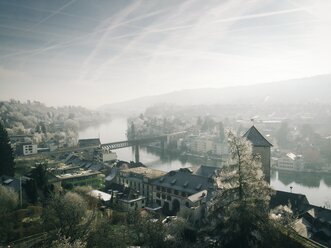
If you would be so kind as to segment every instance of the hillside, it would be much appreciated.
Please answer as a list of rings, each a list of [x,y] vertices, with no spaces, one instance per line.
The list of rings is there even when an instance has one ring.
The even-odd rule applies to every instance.
[[[247,86],[240,86],[224,88],[206,88],[182,90],[160,95],[144,97],[124,102],[101,106],[100,109],[114,113],[130,113],[141,112],[148,107],[160,103],[167,103],[179,105],[198,105],[203,104],[207,105],[214,104],[258,104],[263,102],[265,104],[297,104],[310,103],[331,103],[330,93],[331,91],[331,74],[317,76],[306,78],[289,80],[277,82],[258,84]]]

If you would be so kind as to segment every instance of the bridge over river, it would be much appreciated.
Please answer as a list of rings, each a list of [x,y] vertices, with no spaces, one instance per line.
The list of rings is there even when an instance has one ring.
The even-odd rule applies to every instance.
[[[68,152],[77,152],[87,150],[91,150],[97,148],[112,150],[119,149],[127,147],[134,147],[135,155],[135,161],[139,163],[139,146],[148,144],[154,142],[160,142],[161,152],[164,152],[165,146],[173,141],[177,140],[185,136],[187,132],[183,131],[181,132],[171,133],[153,137],[142,138],[129,140],[119,141],[97,145],[78,146],[72,147],[62,148],[49,152],[45,152],[27,156],[29,157],[36,157],[41,156],[54,155],[63,153]]]
[[[139,147],[140,145],[144,145],[153,142],[160,141],[160,145],[161,151],[164,154],[165,144],[169,144],[172,141],[182,137],[188,132],[184,131],[181,131],[183,132],[178,132],[159,136],[144,138],[136,139],[121,141],[114,142],[102,144],[100,146],[101,148],[106,149],[112,150],[117,149],[128,147],[134,147],[135,155],[135,161],[139,163]]]

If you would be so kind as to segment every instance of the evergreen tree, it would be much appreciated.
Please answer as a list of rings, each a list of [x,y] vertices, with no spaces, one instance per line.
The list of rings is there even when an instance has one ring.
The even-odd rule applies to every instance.
[[[269,219],[269,214],[268,207],[271,193],[271,189],[267,183],[263,180],[263,173],[261,168],[261,164],[257,158],[252,155],[252,149],[251,145],[246,139],[235,136],[231,131],[228,135],[231,159],[228,166],[223,168],[215,179],[218,190],[217,190],[214,198],[211,202],[212,232],[219,237],[218,242],[223,247],[251,247],[260,246],[264,243],[263,234]]]
[[[13,152],[8,135],[8,133],[0,121],[0,175],[14,176],[14,157]]]

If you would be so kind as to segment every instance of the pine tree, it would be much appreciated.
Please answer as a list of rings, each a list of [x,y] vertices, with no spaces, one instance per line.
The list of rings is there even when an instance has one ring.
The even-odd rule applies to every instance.
[[[212,232],[219,237],[219,245],[226,247],[245,247],[260,246],[263,242],[263,233],[267,228],[269,209],[268,207],[271,193],[271,189],[264,179],[261,164],[258,158],[253,156],[251,144],[246,139],[236,136],[230,131],[228,137],[229,146],[231,158],[228,166],[223,167],[219,174],[215,179],[217,188],[214,198],[211,202]]]
[[[0,175],[14,176],[14,157],[13,152],[7,132],[3,125],[2,125],[0,121]]]

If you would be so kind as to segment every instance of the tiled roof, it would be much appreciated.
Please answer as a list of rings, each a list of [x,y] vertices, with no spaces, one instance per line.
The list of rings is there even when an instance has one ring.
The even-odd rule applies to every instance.
[[[254,127],[256,126],[252,126],[243,136],[244,137],[251,142],[253,146],[258,147],[270,147],[273,145],[268,141],[264,138],[264,136]]]
[[[135,168],[123,169],[122,172],[131,173],[133,173],[141,175],[147,178],[152,179],[158,178],[165,175],[167,173],[156,169],[155,169],[143,167],[133,167]]]
[[[210,178],[216,175],[217,170],[221,169],[218,167],[214,167],[210,166],[200,165],[200,166],[196,168],[196,170],[192,173],[196,175]]]
[[[177,190],[188,193],[189,195],[194,194],[200,191],[205,190],[211,191],[214,189],[213,184],[213,180],[207,177],[200,176],[192,174],[192,172],[186,169],[181,169],[177,171],[171,171],[162,177],[154,181],[153,184],[156,185]]]
[[[310,206],[308,201],[305,195],[301,194],[293,193],[282,191],[276,191],[276,193],[275,194],[271,196],[270,204],[270,208],[274,208],[280,205],[284,206],[290,204],[293,212],[296,213],[300,214],[308,210]]]

